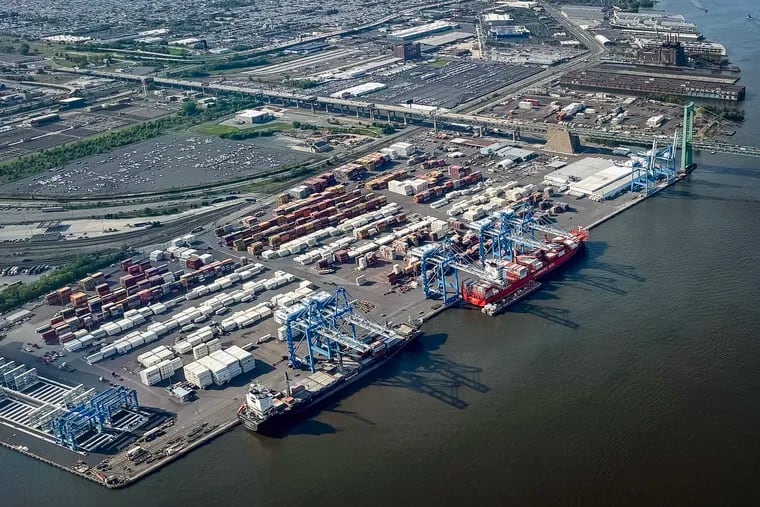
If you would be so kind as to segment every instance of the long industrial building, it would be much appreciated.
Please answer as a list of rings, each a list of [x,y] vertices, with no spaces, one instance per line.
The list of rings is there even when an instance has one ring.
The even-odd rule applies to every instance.
[[[573,89],[642,94],[653,94],[665,96],[682,96],[686,97],[735,101],[743,100],[745,95],[745,87],[737,85],[702,80],[697,77],[692,78],[685,74],[683,78],[636,75],[599,67],[590,69],[570,72],[560,77],[560,85]]]

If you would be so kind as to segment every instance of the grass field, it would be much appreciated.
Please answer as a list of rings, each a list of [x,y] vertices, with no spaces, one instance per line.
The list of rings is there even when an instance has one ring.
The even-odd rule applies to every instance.
[[[278,132],[288,130],[293,128],[292,124],[283,122],[273,122],[249,127],[243,126],[239,127],[216,124],[207,124],[194,127],[193,130],[205,135],[214,135],[219,136],[233,133],[258,132],[270,130]]]
[[[427,65],[434,68],[442,68],[446,66],[451,61],[449,60],[444,58],[440,58],[428,63]]]

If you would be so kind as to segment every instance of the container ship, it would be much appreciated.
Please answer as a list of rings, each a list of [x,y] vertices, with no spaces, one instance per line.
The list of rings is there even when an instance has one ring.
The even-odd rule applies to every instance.
[[[513,261],[488,262],[486,269],[506,282],[500,284],[484,280],[466,280],[462,282],[461,291],[462,299],[466,302],[482,308],[484,313],[494,315],[508,306],[515,303],[540,287],[539,280],[572,259],[584,246],[589,237],[588,230],[573,231],[568,237],[555,237],[547,242],[548,250],[537,249],[525,255],[516,255]]]
[[[318,371],[297,382],[291,382],[285,373],[285,388],[281,391],[258,384],[251,384],[245,396],[244,402],[238,409],[237,416],[247,430],[264,434],[277,434],[304,415],[307,411],[312,410],[328,399],[385,364],[418,338],[421,321],[410,324],[402,324],[396,329],[395,338],[386,337],[373,342],[371,352],[364,357],[320,362]],[[371,340],[376,338],[366,337]]]

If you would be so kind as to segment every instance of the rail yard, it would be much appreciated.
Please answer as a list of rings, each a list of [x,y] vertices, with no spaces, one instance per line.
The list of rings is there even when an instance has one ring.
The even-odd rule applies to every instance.
[[[5,95],[0,158],[11,164],[43,148],[61,156],[18,178],[1,172],[0,266],[12,277],[25,267],[30,274],[75,260],[88,253],[108,251],[120,259],[3,315],[0,339],[0,443],[113,489],[129,485],[240,423],[253,432],[284,435],[294,420],[424,338],[423,322],[455,305],[493,318],[532,294],[583,250],[593,227],[684,178],[691,169],[695,135],[719,137],[725,150],[735,122],[724,110],[676,106],[647,93],[662,91],[649,80],[628,79],[653,65],[684,64],[687,47],[645,30],[651,20],[595,9],[562,11],[534,2],[518,2],[484,10],[464,4],[420,24],[415,8],[347,30],[241,51],[236,60],[194,59],[209,54],[207,40],[182,34],[189,49],[161,57],[161,68],[146,67],[142,48],[132,63],[91,64],[84,69],[28,62],[44,79],[20,83]],[[694,68],[664,73],[666,83],[700,82],[682,94],[737,101],[745,94],[731,68],[723,78]],[[152,134],[73,155],[80,141],[163,120]],[[686,20],[668,20],[668,27],[699,35]],[[597,33],[578,28],[578,16],[594,17]],[[622,59],[616,66],[599,59],[612,53]],[[223,109],[237,103],[252,105],[235,111]],[[237,60],[266,57],[237,67]],[[629,36],[632,22],[642,34]],[[690,44],[691,59],[700,49]]]

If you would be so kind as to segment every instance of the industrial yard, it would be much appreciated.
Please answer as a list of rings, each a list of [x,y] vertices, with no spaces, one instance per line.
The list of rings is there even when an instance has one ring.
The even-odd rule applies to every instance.
[[[54,292],[11,326],[0,346],[5,398],[0,403],[0,421],[24,434],[21,439],[9,439],[33,453],[112,487],[123,485],[237,423],[234,415],[251,381],[280,392],[315,393],[333,382],[327,373],[309,374],[320,355],[297,336],[295,325],[311,303],[336,305],[342,287],[351,295],[346,310],[374,330],[428,316],[445,308],[425,272],[428,250],[449,236],[462,248],[476,249],[480,240],[473,225],[507,206],[530,206],[538,229],[570,228],[595,224],[643,198],[641,177],[621,158],[550,155],[525,145],[424,130],[331,171],[308,179],[276,197],[277,207],[268,211],[254,205],[252,214],[199,236],[188,234],[170,241]],[[346,354],[345,361],[366,346],[329,331]],[[474,267],[461,266],[465,273],[481,273]],[[667,150],[657,155],[665,161],[671,156]]]
[[[81,55],[35,57],[9,73],[36,72],[41,80],[2,79],[1,162],[85,139],[162,117],[177,123],[137,141],[69,158],[0,185],[5,200],[0,238],[4,259],[31,275],[49,269],[48,255],[68,260],[80,253],[107,249],[121,260],[60,287],[3,317],[0,339],[0,443],[111,488],[127,486],[242,422],[251,432],[268,425],[287,435],[289,421],[387,361],[417,339],[421,323],[454,306],[493,317],[536,291],[584,248],[591,228],[682,179],[692,168],[693,136],[730,136],[740,114],[669,104],[664,92],[678,87],[680,97],[739,101],[745,96],[736,71],[705,56],[696,27],[683,19],[574,6],[562,11],[534,2],[509,2],[504,5],[371,5],[357,17],[353,3],[334,10],[305,9],[295,26],[273,22],[286,6],[264,2],[256,15],[235,7],[241,23],[225,34],[202,21],[205,7],[188,7],[185,29],[114,25],[106,29],[78,20],[72,26],[92,30],[85,36],[41,33],[23,19],[0,19],[0,25],[40,39],[36,50],[65,42],[86,55],[91,44],[110,43],[113,55],[81,60]],[[662,23],[691,44],[676,42],[652,29]],[[153,219],[173,198],[179,202],[168,218]],[[213,112],[224,100],[246,108]],[[261,36],[246,28],[254,20],[266,27]],[[656,68],[656,79],[641,75]]]

